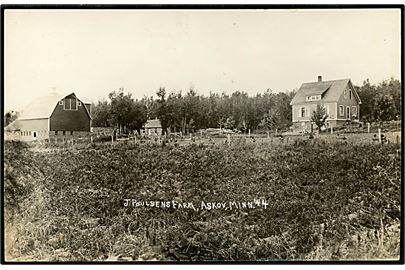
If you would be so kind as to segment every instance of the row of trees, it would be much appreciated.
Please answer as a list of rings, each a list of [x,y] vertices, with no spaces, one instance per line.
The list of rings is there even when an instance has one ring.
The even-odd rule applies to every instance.
[[[93,126],[113,126],[134,129],[140,129],[147,118],[151,119],[158,118],[161,122],[163,130],[186,133],[206,128],[217,127],[242,130],[254,130],[260,128],[269,130],[275,128],[284,129],[291,125],[291,109],[290,102],[295,92],[273,94],[270,90],[250,98],[245,92],[235,92],[231,95],[212,93],[207,97],[199,94],[192,88],[184,95],[180,92],[167,93],[166,89],[162,87],[157,92],[157,98],[151,97],[145,97],[140,100],[133,100],[130,94],[124,94],[123,90],[109,94],[109,101],[101,101],[93,105]]]
[[[160,88],[157,94],[158,98],[156,101],[148,100],[151,104],[149,112],[151,117],[156,116],[161,122],[164,129],[169,129],[174,132],[179,131],[184,132],[213,127],[232,129],[244,131],[249,129],[254,130],[260,128],[287,128],[291,123],[291,109],[290,102],[295,93],[279,93],[275,94],[268,90],[263,94],[258,94],[254,97],[250,97],[244,92],[235,92],[230,95],[212,93],[207,97],[198,94],[195,90],[191,89],[184,95],[180,92],[167,94],[165,88]]]

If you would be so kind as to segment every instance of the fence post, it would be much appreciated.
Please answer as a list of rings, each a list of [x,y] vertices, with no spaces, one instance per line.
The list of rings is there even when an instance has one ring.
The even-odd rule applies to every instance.
[[[230,139],[230,134],[228,134],[227,138],[228,136],[228,144],[229,146],[231,142]]]
[[[368,121],[367,125],[368,133],[370,133],[370,123]]]
[[[113,145],[113,135],[111,135],[111,142]]]
[[[271,137],[270,136],[269,131],[267,131],[267,138]]]
[[[333,134],[333,126],[334,125],[330,124],[331,130],[331,134]]]
[[[91,142],[92,144],[93,142],[93,136],[92,135],[90,136]]]
[[[378,132],[378,138],[380,145],[381,143],[381,130],[379,127]]]
[[[248,132],[249,138],[251,134],[251,130],[249,128]]]

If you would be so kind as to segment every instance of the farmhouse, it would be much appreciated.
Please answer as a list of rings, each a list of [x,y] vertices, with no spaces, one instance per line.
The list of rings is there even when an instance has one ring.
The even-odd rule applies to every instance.
[[[11,124],[5,129],[6,133],[11,134],[13,139],[17,138],[24,141],[30,141],[50,139],[61,137],[61,138],[88,135],[91,130],[91,114],[90,116],[91,103],[79,98],[73,93],[67,95],[61,96],[53,93],[47,96],[40,97],[28,104],[17,120]]]
[[[350,79],[346,79],[326,81],[322,81],[322,76],[318,76],[317,82],[303,83],[290,103],[292,106],[292,116],[293,128],[295,132],[305,132],[310,131],[312,122],[311,119],[312,112],[316,110],[318,104],[321,104],[326,110],[328,116],[326,120],[326,127],[333,126],[333,127],[342,125],[346,122],[359,120],[360,114],[360,107],[361,101],[358,94],[352,84]]]
[[[157,135],[161,135],[162,131],[162,126],[160,120],[156,118],[157,119],[147,120],[146,124],[145,122],[144,130],[144,134],[145,134],[149,136],[154,135],[159,136]]]

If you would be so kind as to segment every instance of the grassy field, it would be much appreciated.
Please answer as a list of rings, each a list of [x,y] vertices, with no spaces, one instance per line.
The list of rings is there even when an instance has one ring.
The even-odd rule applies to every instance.
[[[286,140],[264,138],[232,138],[230,145],[225,138],[208,141],[185,141],[163,145],[151,142],[126,142],[45,148],[29,146],[18,142],[5,142],[5,188],[6,260],[41,261],[168,260],[173,261],[256,260],[334,260],[399,259],[401,155],[399,147],[395,143],[379,144],[361,136],[348,134],[346,139],[323,135],[311,140],[296,137]],[[243,202],[256,202],[255,208],[243,207]],[[161,207],[151,206],[150,201],[159,202]],[[137,206],[133,200],[150,204]],[[208,208],[209,203],[216,203],[216,209]]]

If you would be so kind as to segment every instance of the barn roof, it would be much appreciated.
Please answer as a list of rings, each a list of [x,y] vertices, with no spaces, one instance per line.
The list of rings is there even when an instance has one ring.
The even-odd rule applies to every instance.
[[[73,93],[62,95],[56,93],[52,93],[45,96],[38,97],[28,104],[25,108],[20,114],[19,118],[20,120],[25,119],[36,119],[49,118],[53,112],[59,101],[70,95],[74,95],[77,99],[83,103],[88,104],[87,102],[83,102],[81,98],[79,98]],[[91,118],[90,113],[84,105],[84,107]]]
[[[19,131],[20,129],[20,125],[18,120],[15,120],[4,128],[5,131]]]
[[[145,128],[160,128],[162,127],[159,119],[151,119],[153,120],[148,120],[145,125]]]
[[[322,101],[327,102],[336,102],[339,98],[349,82],[351,85],[350,79],[341,79],[339,80],[335,80],[316,82],[307,83],[303,83],[291,102],[291,105],[300,104],[306,103],[306,96],[313,95],[322,95]],[[360,100],[357,95],[357,93],[354,94],[360,103]]]

